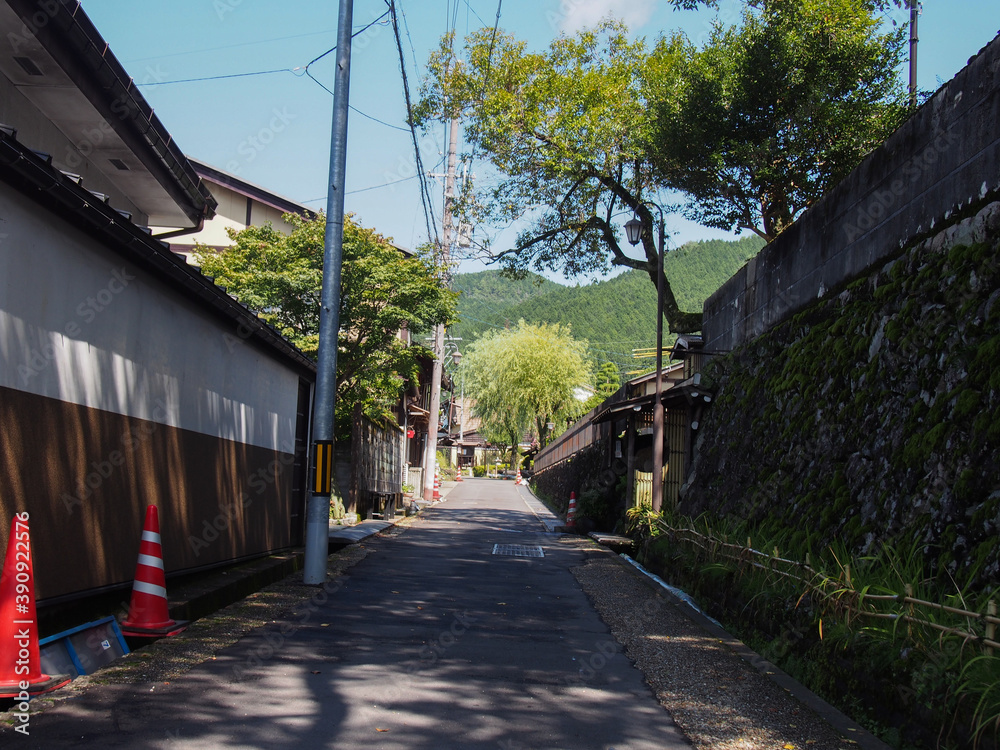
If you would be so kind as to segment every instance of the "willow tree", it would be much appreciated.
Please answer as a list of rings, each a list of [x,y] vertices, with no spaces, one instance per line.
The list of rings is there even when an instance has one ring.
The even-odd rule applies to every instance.
[[[590,383],[590,372],[586,357],[586,342],[573,339],[569,328],[555,324],[527,324],[522,319],[514,329],[488,331],[469,347],[461,365],[464,372],[466,393],[474,401],[473,412],[481,421],[481,432],[489,442],[509,447],[513,463],[515,463],[519,444],[531,430],[545,442],[549,434],[548,423],[557,423],[580,410],[575,390]]]

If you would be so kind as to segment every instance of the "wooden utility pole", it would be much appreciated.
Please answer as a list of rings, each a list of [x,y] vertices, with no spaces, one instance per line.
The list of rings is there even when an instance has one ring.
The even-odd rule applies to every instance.
[[[423,496],[426,501],[433,500],[435,467],[437,448],[437,437],[439,425],[438,414],[440,410],[440,390],[443,371],[444,345],[444,326],[438,323],[434,330],[434,340],[433,344],[434,360],[431,383],[431,397],[427,439],[424,460],[424,485]],[[455,196],[455,186],[458,132],[458,120],[453,118],[449,120],[449,146],[444,197],[442,242],[440,250],[440,256],[446,283],[449,283],[450,271],[450,252],[453,230],[453,207]]]

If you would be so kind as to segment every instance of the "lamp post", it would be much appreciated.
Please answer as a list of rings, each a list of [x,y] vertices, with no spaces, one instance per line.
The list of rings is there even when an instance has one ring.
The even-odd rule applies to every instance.
[[[652,490],[652,511],[660,512],[662,505],[664,416],[661,399],[662,395],[662,345],[663,331],[662,327],[664,299],[663,281],[664,241],[665,232],[663,211],[660,206],[653,204],[645,204],[655,206],[659,212],[660,217],[657,254],[657,326],[655,398],[653,416],[653,467]],[[631,245],[636,246],[641,239],[644,227],[643,222],[634,217],[625,224],[627,239]]]

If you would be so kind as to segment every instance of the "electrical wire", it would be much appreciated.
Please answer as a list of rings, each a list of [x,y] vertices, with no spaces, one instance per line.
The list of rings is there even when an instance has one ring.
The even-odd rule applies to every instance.
[[[491,64],[491,60],[498,28],[501,16],[502,0],[498,0],[498,3],[495,22],[492,32],[490,45],[487,57],[486,72],[484,78],[484,87],[489,81]]]
[[[295,68],[275,69],[232,74],[227,74],[169,81],[156,81],[135,83],[139,86],[155,86],[228,79],[266,75],[288,72],[300,77],[306,75],[330,93],[334,93],[309,73],[309,67],[336,50],[336,45],[316,57],[304,66],[299,66]],[[384,19],[389,15],[388,11],[352,34],[352,39]],[[378,122],[379,120],[359,111],[363,115]],[[380,123],[391,127],[396,127],[383,122]],[[300,69],[304,73],[299,73]]]
[[[353,194],[366,192],[390,186],[411,180],[416,179],[419,175],[411,175],[411,176],[388,182],[382,184],[354,190],[346,191],[345,195],[349,195]]]
[[[302,68],[297,68],[291,69],[288,68],[284,69],[276,69],[270,70],[231,74],[165,81],[133,82],[138,86],[157,86],[197,82],[257,76],[288,72],[300,76],[296,71]]]
[[[316,57],[304,66],[305,75],[307,76],[332,96],[334,92],[313,76],[309,69],[313,64],[319,61],[336,50],[338,46],[334,46]],[[363,27],[352,33],[351,38],[355,38],[366,30],[379,23],[389,15],[390,11],[387,11]]]
[[[428,240],[440,245],[440,240],[435,219],[432,210],[433,205],[430,197],[426,179],[426,173],[422,162],[413,115],[413,110],[409,90],[409,84],[405,68],[405,60],[396,11],[397,0],[391,0],[389,6],[398,54],[407,112],[407,122],[409,126],[413,143],[417,172],[420,178],[421,196],[428,233]]]
[[[409,128],[404,127],[391,124],[368,114],[349,104],[350,109],[360,115],[368,119],[387,127],[405,132],[409,132]]]
[[[497,8],[494,26],[492,31],[490,45],[488,52],[485,72],[483,80],[483,93],[488,89],[489,81],[491,73],[491,66],[493,50],[501,16],[502,4],[502,0],[498,0]],[[473,162],[477,159],[477,147],[474,144],[469,160],[470,170]]]
[[[307,33],[239,43],[210,48],[205,48],[194,50],[150,56],[143,58],[133,58],[121,61],[123,65],[154,60],[159,60],[190,55],[194,55],[217,51],[277,42],[314,36],[320,36],[335,33],[337,29],[327,29],[320,31]]]
[[[474,15],[484,27],[488,24],[483,20],[472,6],[468,0],[463,0],[468,9]]]

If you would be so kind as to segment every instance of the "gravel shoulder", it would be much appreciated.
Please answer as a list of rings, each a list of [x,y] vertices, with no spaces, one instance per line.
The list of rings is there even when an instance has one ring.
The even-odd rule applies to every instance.
[[[573,570],[575,576],[627,655],[642,672],[653,693],[696,747],[717,750],[753,750],[792,749],[833,750],[862,744],[839,733],[832,726],[732,650],[724,640],[704,630],[667,597],[655,591],[609,552],[593,556],[586,564]]]

